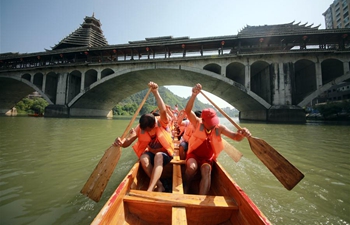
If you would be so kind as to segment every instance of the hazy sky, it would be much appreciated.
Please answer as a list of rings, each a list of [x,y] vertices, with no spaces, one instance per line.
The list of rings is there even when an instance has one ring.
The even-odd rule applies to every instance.
[[[85,16],[95,16],[102,24],[102,29],[109,44],[124,44],[130,41],[144,40],[144,38],[165,36],[182,37],[187,36],[191,38],[208,37],[228,35],[235,35],[248,24],[252,26],[280,24],[289,23],[295,21],[295,23],[321,25],[319,29],[325,29],[323,14],[334,0],[222,0],[218,1],[210,0],[0,0],[0,53],[13,52],[26,53],[39,52],[50,49],[71,33],[78,29],[83,22]],[[182,97],[190,96],[191,88],[177,88],[170,88],[176,94]],[[226,106],[224,102],[218,101],[217,105]]]

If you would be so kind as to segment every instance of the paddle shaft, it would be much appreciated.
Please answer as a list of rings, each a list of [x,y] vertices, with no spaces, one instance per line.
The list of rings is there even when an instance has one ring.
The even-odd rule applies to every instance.
[[[208,97],[205,95],[203,91],[200,91],[201,93],[213,106],[223,115],[239,130],[243,129],[233,120],[218,106]]]
[[[144,98],[140,104],[138,108],[133,116],[124,132],[121,137],[121,139],[125,138],[132,126],[135,120],[141,109],[148,97],[151,91],[151,89],[150,87]]]
[[[113,145],[107,149],[97,165],[87,181],[84,186],[80,192],[96,202],[99,201],[115,168],[120,158],[121,154],[121,147]],[[132,126],[135,120],[141,109],[148,97],[152,89],[150,88],[142,101],[121,137],[123,139],[125,138]]]

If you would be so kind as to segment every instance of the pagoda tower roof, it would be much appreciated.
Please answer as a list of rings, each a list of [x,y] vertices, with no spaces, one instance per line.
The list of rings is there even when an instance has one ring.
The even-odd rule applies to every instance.
[[[85,16],[83,24],[82,23],[81,26],[69,35],[63,39],[57,44],[53,47],[52,46],[52,50],[71,48],[78,47],[95,47],[108,46],[108,43],[103,34],[100,21],[93,16],[95,15],[92,15],[92,17]]]
[[[293,22],[284,24],[271,25],[255,26],[250,26],[248,25],[238,32],[237,36],[239,37],[243,37],[250,36],[248,37],[265,36],[273,36],[286,34],[291,33],[295,34],[302,33],[312,33],[317,32],[320,25],[313,27],[312,28],[313,24],[309,25],[307,25],[307,23],[300,25],[301,22],[294,24],[294,20]]]

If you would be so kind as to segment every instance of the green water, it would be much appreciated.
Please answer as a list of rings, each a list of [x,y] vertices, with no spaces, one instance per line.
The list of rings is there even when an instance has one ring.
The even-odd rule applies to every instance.
[[[0,225],[39,224],[61,224],[70,225],[90,223],[137,159],[131,148],[123,149],[121,158],[109,182],[100,202],[96,203],[79,193],[86,181],[105,151],[112,143],[116,137],[122,135],[130,120],[102,119],[67,119],[19,117],[0,117]],[[254,136],[262,138],[277,150],[294,165],[305,174],[305,178],[291,191],[286,190],[251,151],[247,139],[239,143],[230,142],[245,155],[239,163],[234,163],[223,151],[218,160],[273,224],[285,225],[304,224],[350,224],[350,126],[315,123],[308,123],[304,125],[286,125],[255,123],[240,123],[240,125],[249,128]],[[221,119],[222,123],[233,129],[235,128],[225,119]]]

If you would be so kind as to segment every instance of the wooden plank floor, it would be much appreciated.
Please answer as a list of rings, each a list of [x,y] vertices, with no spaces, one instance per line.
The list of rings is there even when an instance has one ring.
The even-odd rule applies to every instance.
[[[175,151],[175,155],[173,161],[176,161],[173,164],[173,178],[172,193],[183,194],[184,194],[183,183],[181,167],[181,164],[177,163],[175,163],[180,161],[179,151],[178,148]],[[186,209],[185,207],[173,206],[172,209],[172,225],[187,225]],[[177,145],[179,144],[178,142]]]

